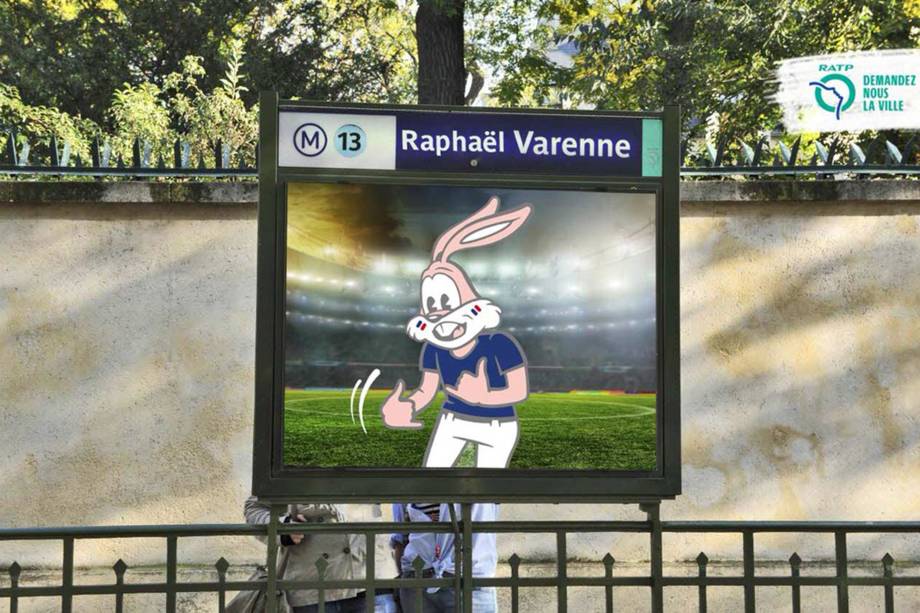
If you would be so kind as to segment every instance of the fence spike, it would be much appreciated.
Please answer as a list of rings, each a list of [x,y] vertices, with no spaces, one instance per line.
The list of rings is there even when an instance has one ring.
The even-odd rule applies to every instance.
[[[101,165],[100,152],[99,141],[98,136],[93,138],[90,144],[90,163],[93,168],[99,168]]]
[[[698,566],[702,568],[705,568],[709,561],[709,559],[704,552],[700,552],[696,559]]]
[[[791,152],[787,145],[781,141],[779,141],[779,148],[782,159],[783,164],[789,165],[791,158]]]
[[[220,557],[215,564],[215,567],[217,571],[219,576],[224,576],[228,570],[230,565],[228,561],[224,557]]]
[[[8,572],[12,581],[18,581],[21,575],[22,568],[18,562],[14,561],[8,568]]]
[[[794,142],[790,152],[790,158],[788,162],[788,166],[795,166],[797,161],[798,154],[800,149],[801,141],[802,136],[798,136]]]
[[[721,137],[717,143],[716,155],[714,161],[714,165],[718,166],[722,165],[723,161],[724,154],[727,147],[730,138],[726,135]]]
[[[741,146],[743,157],[745,164],[749,166],[753,165],[754,151],[752,147],[742,140],[739,139]]]
[[[508,559],[510,567],[510,574],[512,581],[510,590],[511,592],[511,609],[512,613],[518,613],[519,607],[519,588],[518,584],[519,568],[521,561],[520,556],[513,552],[511,556]]]
[[[174,141],[173,148],[173,167],[177,169],[183,167],[182,161],[182,157],[180,140],[178,138]]]
[[[9,132],[6,139],[6,154],[9,161],[12,166],[18,165],[17,156],[17,152],[15,144],[15,137],[13,133]]]
[[[58,147],[58,143],[56,135],[52,133],[49,146],[51,155],[51,166],[56,168],[60,166],[60,159]]]
[[[850,161],[852,164],[854,161],[859,165],[863,165],[866,161],[866,156],[862,149],[855,143],[851,143],[849,147]]]
[[[881,560],[885,576],[892,576],[894,560],[890,553],[886,553]]]
[[[714,166],[717,158],[717,153],[715,147],[711,143],[707,142],[706,145],[706,149],[709,156],[710,165]]]
[[[793,570],[797,570],[801,567],[802,561],[801,557],[795,552],[789,557],[789,563]]]
[[[150,167],[151,163],[150,161],[152,153],[152,146],[149,141],[145,140],[143,144],[143,152],[141,160],[142,164],[142,167]]]
[[[895,145],[888,140],[885,140],[888,161],[895,164],[901,164],[903,158],[901,153]]]
[[[215,142],[213,147],[214,159],[214,167],[217,169],[223,168],[222,161],[222,141],[219,137]]]
[[[157,168],[162,170],[166,168],[164,159],[162,155],[163,154],[158,154],[158,157]]]
[[[204,160],[203,156],[200,151],[198,154],[198,163],[197,165],[198,169],[206,169],[205,163]]]
[[[140,140],[138,136],[134,140],[132,148],[132,168],[139,168],[141,165],[141,149]]]
[[[104,144],[102,154],[102,158],[101,162],[103,167],[109,167],[110,165],[112,149],[111,144],[108,140]]]
[[[81,155],[78,153],[76,154],[75,155],[75,167],[79,168],[83,167],[83,163]]]
[[[762,136],[758,141],[754,149],[754,153],[751,165],[756,166],[760,165],[760,163],[764,146],[767,144],[768,140],[766,136]]]
[[[828,163],[828,151],[826,147],[819,141],[815,139],[814,143],[817,155],[825,165]]]
[[[602,560],[605,566],[605,567],[612,568],[616,561],[612,554],[608,552]]]
[[[128,566],[123,559],[119,558],[113,566],[114,571],[118,580],[122,579],[128,568]]]
[[[123,159],[121,155],[122,154],[118,154],[116,161],[116,167],[122,170],[125,166]]]

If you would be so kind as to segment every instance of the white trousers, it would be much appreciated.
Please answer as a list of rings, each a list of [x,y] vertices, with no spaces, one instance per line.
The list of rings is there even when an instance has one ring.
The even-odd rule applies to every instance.
[[[507,468],[518,440],[519,429],[517,419],[500,420],[496,419],[488,421],[470,418],[448,411],[442,411],[437,420],[430,439],[424,462],[424,467],[453,467],[464,447],[468,443],[476,444],[476,468]]]

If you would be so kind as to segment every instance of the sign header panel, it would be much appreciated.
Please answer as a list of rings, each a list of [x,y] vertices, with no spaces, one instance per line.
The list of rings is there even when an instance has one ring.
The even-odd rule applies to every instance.
[[[535,172],[548,175],[576,175],[633,177],[660,176],[661,145],[661,120],[641,117],[542,115],[519,113],[470,113],[437,111],[349,112],[311,112],[282,110],[279,119],[279,165],[283,167],[361,169],[367,170],[469,172]]]

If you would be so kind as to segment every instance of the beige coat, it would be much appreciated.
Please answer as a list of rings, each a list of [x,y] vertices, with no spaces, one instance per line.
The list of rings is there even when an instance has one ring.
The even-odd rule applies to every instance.
[[[317,560],[324,559],[327,564],[325,578],[330,580],[363,579],[365,575],[365,543],[363,535],[334,534],[328,533],[311,535],[307,532],[300,544],[279,548],[279,555],[286,549],[289,556],[284,576],[288,580],[313,580],[318,579]],[[288,513],[292,515],[301,514],[310,522],[345,522],[344,514],[339,505],[298,504],[289,506]],[[251,497],[246,501],[244,513],[247,523],[254,525],[263,525],[268,523],[270,516],[270,506]],[[289,604],[297,607],[318,603],[318,590],[292,590],[286,593]],[[326,602],[354,597],[363,589],[326,589],[325,594]]]

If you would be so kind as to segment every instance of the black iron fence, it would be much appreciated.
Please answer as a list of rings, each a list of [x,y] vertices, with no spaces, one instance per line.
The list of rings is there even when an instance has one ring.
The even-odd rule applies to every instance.
[[[0,582],[0,603],[7,602],[12,613],[17,613],[20,599],[40,597],[59,599],[61,612],[70,613],[75,596],[111,596],[111,610],[122,612],[125,594],[163,594],[165,612],[177,611],[177,594],[209,592],[218,594],[218,610],[223,612],[229,598],[237,591],[265,589],[271,595],[277,590],[298,589],[319,590],[320,611],[324,610],[324,593],[330,589],[353,588],[365,591],[368,612],[374,611],[374,594],[383,589],[414,588],[420,600],[423,588],[454,588],[459,611],[472,611],[472,589],[482,586],[509,590],[511,613],[521,613],[521,589],[555,588],[557,612],[568,611],[569,589],[589,586],[605,590],[593,610],[611,612],[618,609],[618,591],[622,588],[646,588],[652,612],[665,611],[664,590],[669,587],[697,587],[699,612],[707,612],[709,587],[732,587],[742,589],[744,612],[757,611],[756,587],[788,588],[792,612],[802,611],[802,588],[821,586],[835,588],[837,612],[850,611],[850,587],[878,588],[878,601],[888,613],[896,610],[896,587],[920,586],[920,577],[895,574],[895,561],[889,553],[882,557],[874,575],[855,576],[848,572],[848,536],[860,534],[920,534],[920,522],[720,522],[660,521],[658,504],[642,505],[647,519],[640,521],[566,521],[468,522],[469,506],[464,504],[459,518],[425,525],[428,532],[454,532],[460,545],[454,550],[456,574],[450,578],[423,577],[417,560],[415,578],[377,578],[373,553],[366,557],[365,578],[348,580],[324,579],[324,559],[317,560],[317,580],[284,580],[274,572],[279,550],[278,535],[286,533],[330,533],[364,535],[367,552],[374,552],[378,536],[417,530],[417,525],[393,522],[282,524],[276,521],[283,508],[273,507],[272,520],[267,526],[233,525],[184,525],[9,529],[0,530],[0,541],[60,541],[62,568],[60,585],[23,586],[23,569],[15,561],[7,569],[8,580]],[[125,582],[127,566],[121,559],[113,566],[113,582],[101,584],[74,584],[74,547],[77,540],[125,538],[162,539],[165,551],[166,567],[165,582]],[[267,535],[266,566],[269,570],[264,581],[228,581],[229,562],[221,556],[214,565],[215,581],[181,582],[177,580],[177,550],[179,538]],[[472,550],[463,543],[470,543],[474,532],[555,535],[556,571],[554,576],[521,576],[522,558],[515,554],[508,559],[509,576],[472,577],[466,569],[472,568]],[[709,575],[710,559],[702,552],[697,558],[697,576],[668,576],[663,571],[662,538],[665,533],[718,533],[739,535],[743,544],[740,575]],[[599,561],[604,575],[581,576],[570,573],[567,551],[568,536],[587,533],[637,533],[649,536],[648,572],[640,576],[618,574],[614,556],[610,552]],[[804,561],[794,552],[789,559],[788,574],[756,574],[755,539],[766,533],[816,533],[834,536],[833,575],[803,576]],[[550,603],[542,611],[553,609]]]
[[[683,142],[681,174],[686,177],[768,176],[825,177],[837,175],[871,176],[876,175],[920,175],[920,139],[915,135],[897,144],[884,136],[858,137],[848,141],[840,137],[819,138],[805,142],[799,137],[787,144],[788,138],[762,136],[754,139],[725,135],[712,142]],[[177,140],[172,144],[171,155],[154,154],[150,143],[135,138],[129,156],[115,153],[110,143],[95,140],[90,144],[88,157],[73,154],[71,143],[61,143],[54,137],[39,143],[32,143],[10,131],[3,135],[4,146],[0,156],[0,175],[43,175],[113,177],[195,177],[224,178],[255,177],[258,169],[243,161],[258,159],[255,145],[245,151],[235,150],[219,139],[215,140],[207,154],[200,152],[194,155],[188,142]]]

